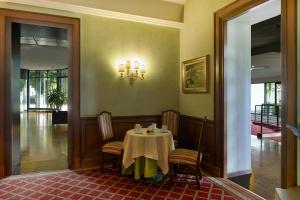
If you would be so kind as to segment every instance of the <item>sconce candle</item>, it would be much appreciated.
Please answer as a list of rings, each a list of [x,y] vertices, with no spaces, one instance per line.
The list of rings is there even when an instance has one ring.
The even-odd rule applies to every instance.
[[[119,71],[120,73],[124,73],[125,71],[125,69],[124,64],[120,64],[119,67]]]
[[[126,69],[129,70],[131,69],[131,61],[127,61],[126,64]]]
[[[146,73],[146,70],[144,65],[142,65],[141,68],[141,73],[144,74]]]
[[[140,68],[140,65],[138,61],[135,61],[134,64],[134,69],[137,70]]]
[[[118,72],[120,73],[121,78],[123,78],[127,77],[130,81],[130,83],[134,83],[132,82],[138,79],[143,80],[144,80],[144,74],[146,73],[145,66],[140,64],[140,62],[138,61],[133,61],[127,60],[126,63],[123,63],[119,64],[118,68]],[[124,73],[126,73],[126,76],[124,76]]]

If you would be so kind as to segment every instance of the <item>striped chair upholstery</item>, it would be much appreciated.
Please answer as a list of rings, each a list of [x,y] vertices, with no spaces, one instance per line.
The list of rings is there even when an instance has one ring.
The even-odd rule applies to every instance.
[[[193,165],[197,165],[198,151],[186,149],[178,148],[173,151],[169,157],[169,161],[172,163],[181,164]],[[201,153],[200,156],[202,155]]]
[[[189,166],[195,170],[197,184],[200,186],[200,183],[199,178],[202,178],[201,169],[200,171],[200,166],[202,159],[202,151],[201,153],[202,141],[203,135],[207,120],[206,116],[202,122],[201,128],[198,137],[197,146],[197,150],[193,150],[180,148],[174,150],[169,156],[169,163],[172,165],[171,169],[175,169],[174,170],[172,170],[175,177],[177,174],[178,166],[182,164],[182,165]]]
[[[172,133],[175,139],[178,135],[179,123],[179,112],[171,110],[167,110],[162,112],[162,125],[166,125],[168,128]]]
[[[123,145],[123,141],[115,141],[112,126],[111,115],[112,114],[106,111],[104,111],[97,115],[98,128],[101,135],[102,144],[101,151],[102,156],[100,168],[102,169],[104,165],[105,155],[107,154],[111,154],[115,155],[118,159],[119,167],[121,173],[122,166],[121,168],[122,155]]]
[[[98,115],[98,123],[99,129],[101,133],[102,138],[101,138],[104,143],[106,141],[114,138],[113,132],[111,120],[111,114],[108,112],[104,111]]]
[[[103,145],[102,150],[102,152],[107,153],[119,155],[121,155],[123,147],[123,142],[121,141],[113,141],[115,142],[110,142]]]

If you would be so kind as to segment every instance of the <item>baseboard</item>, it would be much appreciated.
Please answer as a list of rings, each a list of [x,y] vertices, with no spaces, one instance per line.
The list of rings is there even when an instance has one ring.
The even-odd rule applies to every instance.
[[[228,175],[228,179],[247,189],[249,189],[250,185],[250,178],[252,174],[252,171],[250,170],[246,170],[244,171],[236,172],[229,174]]]
[[[5,177],[4,166],[5,165],[0,165],[0,178],[4,178]]]
[[[221,169],[218,167],[205,162],[202,162],[201,166],[203,170],[207,173],[208,173],[209,176],[220,177],[221,175]]]
[[[231,179],[229,178],[231,178],[247,175],[252,174],[252,170],[242,170],[244,171],[240,171],[227,174],[227,178]]]

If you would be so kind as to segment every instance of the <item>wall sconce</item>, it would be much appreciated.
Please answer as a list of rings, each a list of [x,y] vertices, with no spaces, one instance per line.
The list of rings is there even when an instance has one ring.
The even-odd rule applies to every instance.
[[[146,66],[142,65],[139,61],[133,61],[127,60],[126,63],[123,63],[119,64],[118,68],[118,72],[120,73],[121,78],[127,78],[131,81],[129,82],[132,83],[136,80],[141,79],[139,80],[144,80],[144,76],[146,72],[145,67]]]

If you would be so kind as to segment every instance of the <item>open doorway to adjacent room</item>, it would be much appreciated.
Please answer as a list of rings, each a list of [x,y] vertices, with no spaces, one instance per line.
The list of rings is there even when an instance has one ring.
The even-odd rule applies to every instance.
[[[250,180],[250,190],[268,199],[273,198],[275,193],[274,189],[280,187],[281,179],[280,175],[281,171],[281,134],[282,124],[281,120],[282,100],[282,87],[281,82],[282,78],[281,67],[281,50],[280,46],[281,40],[281,16],[279,15],[255,24],[251,26],[251,105],[251,162],[252,174]]]
[[[3,148],[0,158],[4,164],[1,178],[15,174],[71,168],[78,168],[80,164],[79,140],[80,118],[80,27],[80,19],[4,9],[0,9],[1,16],[0,25],[2,27],[0,36],[2,41],[6,41],[0,47],[1,55],[3,59],[0,63],[0,70],[2,75],[0,92],[3,98],[0,102],[3,111],[1,117],[3,121],[0,125]],[[59,91],[66,98],[58,104],[50,103],[49,98],[50,93],[57,101],[53,91]],[[51,112],[60,110],[63,112]]]
[[[12,23],[12,34],[13,58],[20,61],[14,62],[13,69],[13,83],[17,88],[17,83],[19,83],[18,93],[19,99],[15,99],[13,104],[19,104],[19,110],[15,105],[13,127],[19,126],[19,139],[17,135],[13,138],[13,169],[14,174],[64,169],[68,168],[68,86],[69,64],[69,51],[68,30],[63,28],[59,28],[19,23]],[[19,121],[17,117],[19,111]]]
[[[224,50],[224,130],[226,134],[227,144],[226,148],[227,176],[232,180],[261,196],[268,199],[274,199],[275,192],[275,188],[280,187],[281,179],[281,136],[280,132],[281,126],[281,60],[280,46],[281,40],[281,17],[281,0],[272,0],[257,6],[249,10],[243,14],[231,19],[227,21],[226,44]]]

